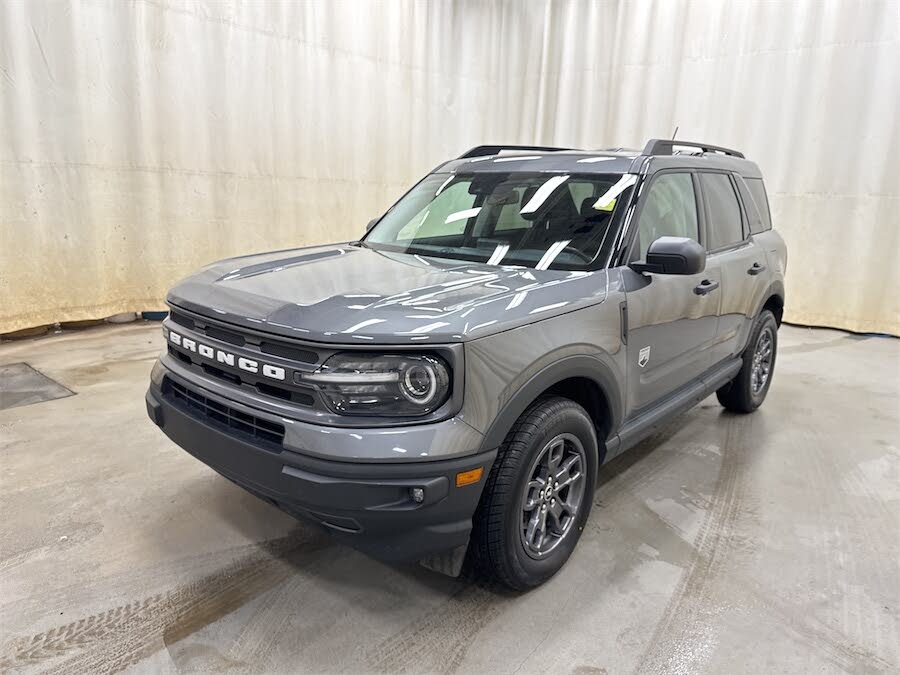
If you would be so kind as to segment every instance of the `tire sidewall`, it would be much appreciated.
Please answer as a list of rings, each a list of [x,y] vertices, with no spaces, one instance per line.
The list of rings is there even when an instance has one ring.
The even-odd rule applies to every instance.
[[[598,456],[596,433],[590,419],[580,406],[574,404],[560,411],[533,437],[528,451],[517,468],[517,476],[514,484],[515,498],[510,500],[504,518],[504,535],[507,551],[511,552],[511,562],[518,578],[529,578],[537,585],[557,572],[571,554],[578,542],[591,509],[596,481]],[[582,442],[586,456],[584,497],[572,530],[552,552],[540,559],[533,558],[526,551],[520,537],[522,496],[530,477],[530,469],[537,455],[550,440],[562,433],[572,433]]]

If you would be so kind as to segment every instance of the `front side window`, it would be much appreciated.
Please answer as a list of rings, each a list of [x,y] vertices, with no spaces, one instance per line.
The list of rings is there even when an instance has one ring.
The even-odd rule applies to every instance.
[[[640,214],[638,233],[639,260],[645,260],[647,251],[651,243],[658,238],[664,236],[684,237],[699,241],[696,201],[692,178],[689,173],[667,173],[657,176],[651,183]]]
[[[587,269],[603,250],[612,245],[614,225],[630,194],[635,177],[628,174],[573,174],[476,172],[467,174],[433,174],[427,177],[397,203],[370,232],[363,242],[374,249],[467,260],[499,265],[518,265],[540,269]]]
[[[711,251],[738,243],[744,239],[740,206],[731,179],[727,174],[717,173],[700,173],[700,179],[708,209],[707,233],[708,237],[707,249]]]

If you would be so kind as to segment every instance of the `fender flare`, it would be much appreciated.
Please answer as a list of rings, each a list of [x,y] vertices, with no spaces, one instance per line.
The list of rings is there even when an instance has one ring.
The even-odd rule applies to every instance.
[[[782,280],[775,280],[767,287],[756,307],[755,311],[749,318],[750,322],[755,322],[759,316],[765,305],[771,297],[775,296],[779,298],[784,305],[784,286]],[[741,350],[742,353],[746,348],[752,331],[748,328]]]
[[[766,302],[773,296],[778,296],[784,305],[785,296],[784,285],[781,280],[776,280],[771,283],[762,296],[754,314],[754,318],[758,316],[762,310]]]
[[[613,437],[621,424],[623,411],[623,405],[620,385],[612,367],[596,356],[576,355],[563,358],[540,370],[526,381],[503,407],[493,421],[484,436],[481,450],[492,450],[499,447],[519,417],[540,394],[550,387],[564,380],[575,377],[590,379],[597,384],[607,401],[612,419],[609,420],[609,437]],[[608,439],[597,438],[601,453],[605,452],[605,444]],[[598,465],[604,461],[602,455],[598,460]]]

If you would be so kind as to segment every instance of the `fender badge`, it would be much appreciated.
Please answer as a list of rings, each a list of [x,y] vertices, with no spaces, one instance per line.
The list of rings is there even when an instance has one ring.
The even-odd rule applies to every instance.
[[[650,346],[640,348],[639,354],[638,365],[642,368],[646,366],[649,361],[650,357]]]

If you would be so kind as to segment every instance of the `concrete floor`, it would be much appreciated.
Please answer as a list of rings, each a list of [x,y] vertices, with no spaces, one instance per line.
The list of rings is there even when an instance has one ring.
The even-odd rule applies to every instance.
[[[879,672],[900,668],[900,341],[784,326],[774,383],[764,408],[749,417],[726,415],[713,399],[671,423],[664,432],[604,468],[588,527],[569,565],[546,586],[518,597],[416,568],[396,568],[373,561],[246,494],[170,443],[145,417],[143,397],[152,360],[162,347],[159,324],[132,324],[0,345],[0,365],[24,361],[76,392],[75,396],[0,411],[0,671],[95,672],[129,669],[138,672],[414,671],[599,673],[646,672]]]

